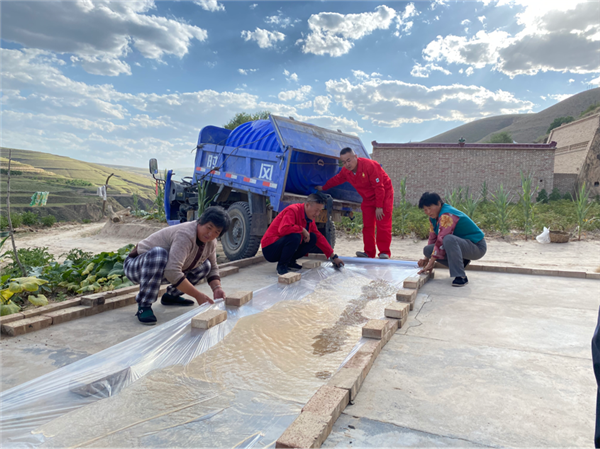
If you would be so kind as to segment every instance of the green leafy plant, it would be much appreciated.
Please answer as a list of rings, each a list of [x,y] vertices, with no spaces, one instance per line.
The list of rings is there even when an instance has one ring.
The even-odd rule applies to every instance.
[[[211,184],[212,176],[207,180],[202,180],[197,184],[198,190],[198,217],[207,209],[217,196],[218,192],[213,195],[212,197],[208,197],[208,190]]]
[[[474,220],[475,213],[479,204],[482,200],[480,198],[476,198],[471,194],[469,194],[469,189],[467,188],[465,193],[465,197],[463,202],[461,206],[461,210],[470,218]]]
[[[519,204],[522,214],[524,222],[523,228],[525,235],[526,242],[528,237],[532,232],[534,214],[536,204],[534,199],[537,188],[534,181],[532,173],[526,174],[521,170],[520,172],[521,182],[521,190],[519,193]]]
[[[18,312],[21,309],[10,299],[17,295],[27,296],[27,300],[36,307],[42,306],[48,304],[48,300],[45,295],[38,292],[40,286],[47,284],[47,281],[33,277],[24,277],[3,279],[2,282],[5,286],[0,292],[0,315],[3,316]],[[29,293],[38,293],[35,295]]]
[[[509,219],[512,211],[511,202],[511,196],[510,191],[505,191],[503,186],[502,183],[496,193],[492,194],[495,211],[495,216],[498,228],[502,235],[508,234],[510,230]]]
[[[489,144],[490,143],[513,143],[513,139],[510,133],[506,131],[502,131],[502,132],[495,133],[490,136]]]
[[[581,232],[585,223],[587,220],[587,216],[591,206],[589,202],[588,194],[585,181],[584,181],[579,189],[576,194],[575,199],[575,203],[576,213],[578,228],[578,242],[581,238]]]
[[[30,226],[36,225],[39,221],[39,217],[36,213],[32,212],[24,212],[22,215],[22,220],[23,224]]]
[[[550,125],[547,131],[547,133],[549,133],[554,129],[561,126],[563,124],[569,123],[575,121],[574,117],[570,116],[565,116],[567,117],[563,117],[555,118],[554,120]]]
[[[545,204],[548,203],[549,199],[547,192],[545,189],[541,189],[536,198],[536,202],[539,203]]]
[[[574,201],[573,195],[569,192],[567,192],[563,195],[562,199],[565,200],[570,201]]]
[[[88,224],[92,222],[91,221],[90,219],[82,219],[82,223],[84,224]]]
[[[54,215],[47,215],[41,219],[42,224],[47,227],[51,227],[52,226],[56,223],[56,219]]]
[[[463,195],[463,187],[458,187],[444,193],[445,202],[458,209],[462,208],[463,200],[464,202]]]
[[[263,111],[253,114],[249,114],[244,112],[238,113],[226,124],[225,123],[224,128],[231,130],[235,129],[238,126],[242,124],[250,121],[261,120],[265,120],[269,118],[270,112],[268,111]]]
[[[487,181],[484,181],[482,185],[480,194],[481,202],[485,204],[486,203],[488,202],[488,193],[489,195]]]
[[[398,217],[399,227],[397,231],[402,238],[408,233],[408,214],[410,205],[406,199],[407,196],[406,177],[403,177],[400,182],[400,190],[401,198],[398,210]]]

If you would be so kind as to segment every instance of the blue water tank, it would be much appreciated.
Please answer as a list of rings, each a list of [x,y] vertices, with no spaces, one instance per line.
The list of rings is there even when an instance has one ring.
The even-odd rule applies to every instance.
[[[314,187],[323,185],[340,170],[336,159],[300,152],[293,152],[286,185],[286,192],[307,195],[314,192]],[[238,147],[249,149],[282,153],[283,151],[279,144],[272,122],[268,120],[259,120],[245,123],[234,129],[227,139],[226,145],[232,147]]]

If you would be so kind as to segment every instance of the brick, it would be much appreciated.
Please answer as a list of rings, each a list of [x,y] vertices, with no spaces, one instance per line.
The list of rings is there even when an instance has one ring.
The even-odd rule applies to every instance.
[[[558,276],[558,270],[538,269],[532,269],[532,275],[547,276]]]
[[[302,413],[308,412],[331,417],[334,424],[348,404],[350,399],[350,395],[348,389],[343,389],[328,385],[323,385],[311,398],[302,409]]]
[[[400,321],[396,319],[387,319],[382,321],[386,322],[385,323],[385,325],[382,340],[381,338],[382,345],[383,345],[387,344],[393,335],[398,329],[399,327]]]
[[[322,262],[320,261],[311,260],[307,261],[304,261],[302,264],[302,268],[305,269],[312,269],[318,267],[322,265]]]
[[[192,328],[205,329],[209,329],[223,322],[227,319],[227,312],[222,310],[212,309],[194,316],[191,321]]]
[[[90,311],[90,307],[86,306],[74,306],[69,308],[47,313],[45,316],[51,318],[51,323],[55,325],[70,321],[76,319],[86,317]]]
[[[94,306],[103,305],[108,295],[106,294],[109,292],[99,292],[101,293],[97,293],[90,295],[83,296],[81,299],[81,304],[87,306]]]
[[[595,279],[600,280],[600,273],[592,273],[588,272],[587,274],[586,272],[586,278],[589,279]]]
[[[384,320],[370,320],[362,327],[362,337],[368,338],[381,339],[384,335],[384,330],[386,324]]]
[[[309,412],[305,412],[300,414],[278,439],[275,446],[277,448],[319,448],[324,442],[331,431],[333,424],[327,417]]]
[[[327,385],[347,390],[349,393],[349,400],[353,402],[359,391],[362,384],[362,370],[358,368],[347,368],[345,367],[341,369],[330,378]]]
[[[326,261],[328,260],[326,256],[324,254],[310,253],[308,256],[309,258],[314,259],[323,260],[321,261]]]
[[[52,312],[70,307],[81,304],[81,297],[79,297],[59,302],[52,303],[45,306],[35,308],[26,310],[22,312],[25,318],[30,318],[36,316],[44,315],[48,312]]]
[[[489,267],[491,268],[502,269],[505,271],[499,270],[488,270],[491,271],[500,272],[504,272],[514,274],[530,274],[532,273],[532,269],[528,268],[516,267]]]
[[[3,324],[21,320],[25,318],[24,314],[19,312],[20,313],[16,313],[0,317],[0,326]]]
[[[388,304],[385,309],[385,317],[392,318],[400,320],[399,324],[399,328],[403,327],[407,320],[410,308],[410,303],[393,302],[395,303]]]
[[[52,323],[52,318],[42,315],[11,322],[2,325],[1,329],[2,333],[12,336],[22,335],[27,333],[37,331],[50,326]]]
[[[403,284],[403,288],[408,289],[418,289],[419,287],[419,277],[415,276],[411,277],[409,277],[404,280]]]
[[[465,270],[472,271],[483,271],[483,266],[481,265],[474,264],[470,263],[465,269]]]
[[[401,289],[396,293],[396,297],[397,301],[407,303],[411,304],[410,305],[411,312],[414,308],[414,306],[417,294],[417,290],[413,289]]]
[[[377,356],[375,353],[364,352],[358,351],[352,357],[343,367],[342,369],[356,369],[360,370],[361,374],[361,385],[366,378]]]
[[[219,269],[219,274],[221,278],[234,274],[239,272],[239,267],[231,266],[232,267],[228,267],[221,269]]]
[[[365,353],[372,354],[372,356],[376,358],[379,354],[383,346],[382,341],[380,340],[370,339],[364,343],[358,350],[357,352],[361,352]]]
[[[124,295],[128,294],[135,293],[139,292],[139,285],[133,285],[135,286],[123,287],[125,288],[116,289],[113,291],[118,292],[119,295]]]
[[[420,288],[427,282],[431,279],[433,279],[434,275],[432,271],[431,273],[428,272],[421,274],[418,277],[419,281],[418,284],[418,288]]]
[[[222,264],[219,265],[219,269],[228,267],[232,266],[242,268],[255,264],[260,263],[265,261],[265,257],[261,254],[256,256],[248,258]]]
[[[278,282],[280,283],[287,284],[291,284],[301,280],[301,274],[299,273],[290,272],[288,273],[283,275],[279,275],[278,278]]]
[[[134,304],[136,304],[136,299],[137,293],[132,293],[125,295],[121,295],[106,299],[104,306],[108,310],[110,310]]]
[[[88,379],[74,379],[71,384],[70,391],[83,397],[95,396],[102,398],[108,397],[112,395],[122,387],[124,382],[128,379],[130,372],[130,367],[124,369],[91,381]]]
[[[575,271],[561,270],[558,272],[558,276],[564,277],[575,278],[586,278],[586,273],[582,271]]]
[[[238,291],[231,294],[230,292],[226,298],[226,304],[230,306],[234,306],[239,307],[245,304],[251,300],[253,296],[253,291]]]

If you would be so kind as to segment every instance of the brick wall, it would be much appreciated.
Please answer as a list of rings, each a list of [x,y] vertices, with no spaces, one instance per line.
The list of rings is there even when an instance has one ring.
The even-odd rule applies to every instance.
[[[568,174],[554,173],[554,188],[558,188],[561,194],[569,193],[573,194],[575,193],[578,175],[576,174]],[[552,191],[547,191],[549,195]]]
[[[555,164],[555,173],[579,173],[582,168],[590,147],[591,142],[600,124],[600,113],[577,121],[565,124],[551,131],[548,141],[555,141],[557,145]]]
[[[373,142],[373,159],[379,161],[392,180],[394,186],[396,205],[400,199],[399,185],[402,178],[407,177],[408,200],[415,205],[424,191],[436,192],[443,196],[444,192],[458,187],[469,188],[471,192],[479,195],[483,182],[487,181],[489,193],[495,192],[501,183],[515,195],[520,188],[520,170],[533,173],[539,188],[549,192],[553,189],[554,155],[555,148],[551,145],[541,144],[522,145],[518,144],[467,144],[461,147],[457,144],[380,144]]]

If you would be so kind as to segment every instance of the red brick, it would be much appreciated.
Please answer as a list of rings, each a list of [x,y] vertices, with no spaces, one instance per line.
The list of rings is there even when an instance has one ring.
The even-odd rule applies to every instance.
[[[1,329],[3,334],[4,333],[11,336],[16,336],[39,330],[48,327],[52,324],[52,318],[42,315],[11,322],[2,325]]]

